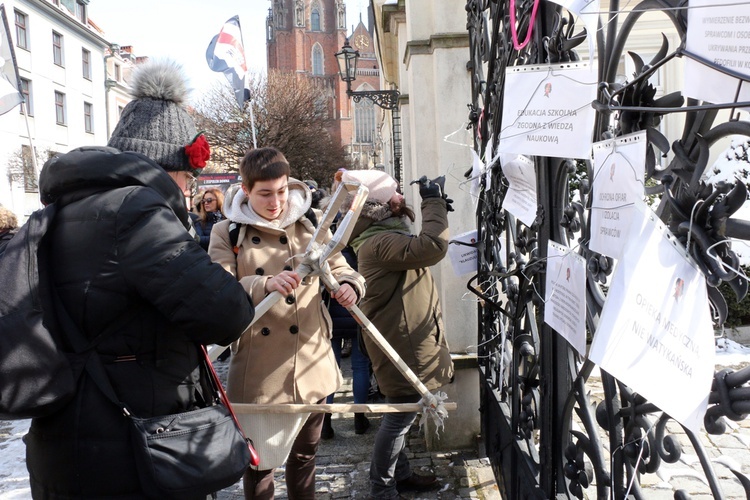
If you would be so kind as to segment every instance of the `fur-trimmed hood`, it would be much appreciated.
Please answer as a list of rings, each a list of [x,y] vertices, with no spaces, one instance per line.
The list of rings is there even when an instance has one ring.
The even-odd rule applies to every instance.
[[[289,193],[287,203],[280,217],[273,221],[269,221],[258,215],[252,208],[247,197],[242,189],[241,184],[237,184],[231,187],[225,196],[224,213],[229,220],[239,223],[278,229],[283,229],[300,219],[310,208],[312,201],[311,192],[305,183],[289,177],[288,187]]]
[[[352,231],[349,242],[351,242],[372,225],[377,222],[385,220],[393,216],[393,214],[388,204],[368,199],[364,204],[359,217]],[[342,204],[341,213],[345,213],[351,205],[352,196]]]

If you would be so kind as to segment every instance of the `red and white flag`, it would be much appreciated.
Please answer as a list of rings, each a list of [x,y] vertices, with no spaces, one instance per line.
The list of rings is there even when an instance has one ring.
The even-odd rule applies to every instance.
[[[238,104],[242,108],[246,99],[245,80],[247,69],[239,18],[236,14],[226,22],[219,33],[213,38],[208,47],[206,54],[207,62],[212,71],[223,72],[233,87]]]
[[[17,67],[15,63],[15,56],[13,50],[13,45],[10,35],[4,5],[0,4],[0,15],[2,18],[2,23],[0,23],[0,115],[4,114],[11,110],[17,105],[23,102],[23,96],[19,91],[18,83],[19,81]]]

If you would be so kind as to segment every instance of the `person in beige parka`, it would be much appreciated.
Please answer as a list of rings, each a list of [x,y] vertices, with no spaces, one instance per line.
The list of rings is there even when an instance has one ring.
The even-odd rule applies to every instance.
[[[294,271],[313,236],[315,229],[314,219],[321,219],[320,211],[310,213],[311,193],[305,184],[290,177],[290,167],[283,154],[275,148],[260,148],[249,151],[242,160],[240,170],[243,181],[240,189],[230,189],[223,209],[228,219],[214,225],[209,246],[209,255],[240,281],[256,307],[270,292],[279,291],[284,296],[246,332],[233,347],[227,387],[230,400],[239,403],[266,404],[305,404],[322,403],[328,394],[335,392],[341,384],[341,376],[331,346],[331,319],[322,300],[319,278],[307,276],[304,280]],[[315,495],[315,456],[319,443],[324,413],[314,413],[309,416],[266,414],[238,415],[245,431],[254,440],[262,461],[257,469],[250,468],[244,478],[245,499],[272,499],[274,495],[273,469],[287,460],[285,471],[289,499],[313,499]],[[364,281],[339,252],[328,260],[332,274],[342,286],[332,297],[347,308],[364,297]],[[235,249],[230,238],[231,224],[241,224]]]

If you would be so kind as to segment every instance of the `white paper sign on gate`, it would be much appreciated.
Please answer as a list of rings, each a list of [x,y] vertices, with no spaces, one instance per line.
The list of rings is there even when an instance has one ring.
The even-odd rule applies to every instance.
[[[718,2],[714,0],[689,0],[688,23],[686,38],[686,51],[750,79],[750,2]],[[735,77],[726,75],[688,57],[684,57],[685,62],[683,95],[715,103],[723,103],[737,101],[750,101],[750,83],[744,82],[737,97],[737,88],[741,80]]]
[[[527,226],[531,226],[536,218],[537,212],[537,190],[534,164],[532,160],[522,155],[501,155],[501,167],[504,175],[508,181],[509,186],[503,201],[503,208],[512,214]]]
[[[597,77],[589,64],[580,62],[537,66],[514,66],[506,69],[502,125],[497,150],[501,152],[551,157],[590,159],[595,112],[591,105],[597,96]]]
[[[451,262],[454,272],[457,276],[461,276],[471,273],[476,273],[478,268],[478,252],[477,248],[452,242],[456,241],[470,245],[476,243],[477,239],[477,230],[473,230],[458,235],[452,238],[448,250],[448,256]]]
[[[572,345],[583,356],[586,352],[586,337],[585,322],[586,306],[585,302],[586,270],[586,262],[584,258],[573,252],[567,247],[549,240],[547,251],[547,264],[545,284],[545,295],[544,322],[554,329]]]
[[[714,371],[714,341],[705,278],[688,259],[657,217],[642,203],[638,203],[638,220],[631,231],[628,245],[615,271],[588,356],[603,369],[645,397],[687,428],[698,432],[705,412]]]
[[[621,255],[627,239],[628,231],[631,225],[631,216],[634,201],[643,199],[644,189],[646,141],[646,132],[644,131],[593,144],[595,177],[592,186],[592,196],[590,225],[591,226],[589,248],[593,251],[618,259]]]

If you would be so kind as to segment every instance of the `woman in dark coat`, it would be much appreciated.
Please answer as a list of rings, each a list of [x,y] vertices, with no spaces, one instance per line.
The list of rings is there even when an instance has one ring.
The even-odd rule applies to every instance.
[[[207,252],[209,244],[211,233],[214,224],[226,218],[223,212],[223,204],[224,196],[220,189],[213,188],[207,188],[202,194],[198,208],[198,215],[197,219],[194,223],[196,233],[200,239],[200,244]]]
[[[46,163],[40,177],[40,193],[44,202],[57,204],[57,214],[51,231],[53,281],[63,307],[81,333],[90,340],[102,334],[95,350],[117,395],[136,416],[144,418],[181,412],[202,404],[204,397],[200,382],[200,359],[198,344],[228,344],[237,339],[252,319],[254,310],[242,286],[210,258],[189,234],[184,192],[190,171],[199,171],[199,157],[190,156],[188,145],[196,133],[191,119],[171,96],[179,94],[160,81],[157,95],[138,93],[147,74],[132,74],[136,98],[125,109],[110,143],[138,150],[151,140],[150,152],[158,164],[140,153],[124,153],[112,148],[80,148]],[[77,395],[60,412],[48,417],[34,419],[25,440],[32,495],[35,499],[145,499],[138,480],[129,421],[121,409],[105,396],[86,371],[80,377]],[[174,67],[159,68],[161,77]]]

